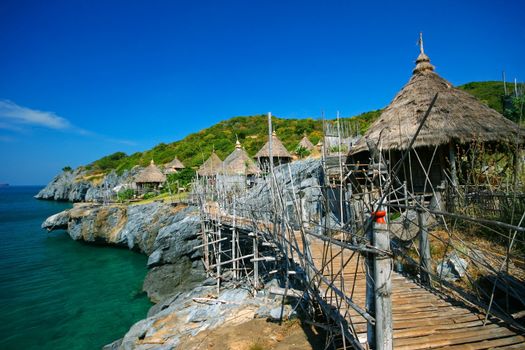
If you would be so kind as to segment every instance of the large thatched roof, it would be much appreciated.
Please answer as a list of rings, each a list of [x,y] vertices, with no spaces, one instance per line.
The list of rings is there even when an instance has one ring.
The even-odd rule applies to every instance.
[[[275,130],[272,133],[272,156],[275,158],[292,158],[291,154],[290,154],[282,143],[276,135]],[[259,159],[260,158],[269,157],[269,152],[270,148],[269,141],[256,153],[255,158]]]
[[[237,141],[235,150],[224,160],[223,164],[223,168],[221,172],[226,175],[255,175],[260,173],[260,170],[254,162],[248,155],[245,150],[243,150],[239,141]]]
[[[414,143],[414,147],[442,145],[451,142],[468,143],[474,140],[483,142],[492,141],[503,142],[515,140],[518,126],[481,102],[471,95],[453,87],[451,83],[436,74],[428,56],[424,52],[421,44],[421,51],[416,61],[416,65],[411,78],[382,113],[379,119],[373,123],[362,139],[351,149],[350,154],[354,154],[367,150],[367,140],[372,142],[381,149],[389,149],[402,150],[407,148],[417,129],[435,94],[438,93],[438,97],[430,114]]]
[[[304,136],[299,143],[297,148],[303,148],[309,151],[313,150],[314,149],[314,145],[313,144],[308,138],[305,134]]]
[[[223,163],[214,151],[207,160],[201,165],[197,171],[198,175],[201,176],[213,176],[215,175],[222,169]]]
[[[177,170],[186,168],[185,167],[184,165],[176,156],[172,161],[166,164],[165,165],[166,168],[177,169]]]
[[[166,177],[158,168],[154,163],[152,159],[151,163],[138,174],[135,179],[135,183],[163,183],[166,181]]]

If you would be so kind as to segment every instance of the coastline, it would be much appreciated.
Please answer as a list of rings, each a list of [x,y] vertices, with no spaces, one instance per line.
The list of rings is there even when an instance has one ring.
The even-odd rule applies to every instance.
[[[107,345],[104,349],[169,349],[182,348],[191,343],[189,339],[201,334],[223,334],[232,325],[240,329],[245,325],[248,329],[260,319],[271,322],[297,319],[301,326],[283,336],[283,344],[294,339],[301,339],[302,348],[310,349],[316,341],[308,340],[305,334],[309,332],[320,333],[312,330],[312,325],[303,325],[297,312],[304,300],[295,296],[284,297],[278,291],[284,287],[284,280],[282,276],[269,273],[260,274],[263,281],[260,290],[254,291],[249,280],[243,281],[237,280],[231,271],[225,271],[221,276],[221,289],[217,291],[217,281],[215,277],[207,278],[202,260],[201,221],[198,208],[182,204],[172,204],[161,201],[133,204],[100,204],[87,202],[87,193],[100,193],[101,188],[91,184],[79,203],[74,203],[72,209],[50,216],[41,226],[47,230],[65,229],[73,240],[127,248],[148,255],[148,273],[144,281],[143,288],[154,303],[146,318],[133,325],[123,337]],[[307,188],[323,180],[320,175],[321,165],[318,160],[296,161],[290,171],[301,176],[290,177],[287,168],[276,174],[277,180],[283,183],[284,187],[303,192],[303,214],[315,216],[318,212],[319,185],[312,190]],[[59,175],[35,197],[42,199],[69,198],[79,193],[78,183],[64,183],[74,178],[67,172]],[[261,183],[243,197],[244,204],[269,202],[271,192],[266,183]],[[253,333],[250,340],[254,345],[258,340],[258,334]],[[270,348],[279,348],[269,343],[264,343]],[[233,343],[242,336],[230,338]],[[289,183],[291,178],[295,179],[293,185]],[[324,216],[321,220],[330,220]]]
[[[143,289],[154,304],[150,309],[146,317],[134,324],[122,338],[106,345],[103,349],[137,349],[172,348],[185,348],[192,344],[192,338],[205,331],[209,332],[213,330],[220,333],[231,326],[240,327],[252,327],[253,320],[279,320],[281,316],[282,297],[269,293],[269,289],[278,285],[277,279],[270,280],[262,290],[255,294],[246,286],[231,282],[225,276],[224,287],[218,295],[214,278],[206,279],[198,250],[192,249],[201,243],[197,236],[201,227],[194,208],[181,205],[174,207],[167,204],[153,202],[148,204],[125,206],[118,204],[106,206],[86,203],[76,203],[73,208],[51,216],[41,226],[49,230],[66,229],[71,238],[78,241],[127,248],[148,256],[148,264],[149,271],[144,280]],[[306,337],[297,335],[304,333],[303,327],[297,326],[283,336],[283,340],[293,333],[292,339],[302,338],[303,348],[309,344]],[[284,319],[295,319],[298,315],[289,303],[283,309]],[[275,325],[268,328],[274,330],[280,327]],[[141,231],[148,226],[147,232]]]

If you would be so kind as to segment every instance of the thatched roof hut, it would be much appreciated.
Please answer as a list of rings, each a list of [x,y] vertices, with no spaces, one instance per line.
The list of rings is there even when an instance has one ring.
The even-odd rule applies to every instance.
[[[368,150],[367,141],[371,141],[380,148],[384,150],[406,150],[435,94],[439,94],[434,106],[413,146],[415,148],[423,146],[436,146],[452,142],[462,144],[469,143],[475,140],[481,142],[493,141],[500,142],[515,141],[518,129],[517,125],[481,102],[468,93],[455,88],[451,83],[436,74],[428,56],[424,52],[422,44],[421,51],[416,61],[416,65],[411,78],[382,113],[379,119],[374,122],[364,136],[351,150],[349,154],[356,154]]]
[[[438,93],[437,99],[410,151],[412,162],[408,158],[399,177],[415,191],[427,192],[445,181],[449,182],[454,186],[458,184],[456,174],[456,150],[458,146],[479,142],[505,143],[515,141],[519,129],[517,125],[466,92],[454,88],[452,84],[438,75],[424,51],[422,38],[420,38],[420,53],[416,61],[416,66],[410,79],[364,135],[349,152],[348,164],[367,162],[369,150],[376,154],[375,150],[383,152],[383,158],[391,164],[396,164],[401,158],[401,152],[408,148],[434,96]]]
[[[291,155],[287,150],[280,140],[277,136],[275,130],[272,133],[272,154],[274,158],[291,159]],[[268,141],[257,153],[254,157],[258,159],[263,158],[269,158],[270,142]]]
[[[137,175],[135,178],[135,182],[139,191],[146,189],[144,188],[156,189],[162,184],[166,181],[166,177],[159,169],[155,164],[153,160],[151,160],[150,164],[139,173]]]
[[[166,177],[159,169],[155,164],[153,160],[151,160],[150,164],[139,173],[138,174],[135,179],[135,183],[139,184],[140,183],[163,183],[166,181]]]
[[[299,148],[303,148],[309,151],[312,151],[315,146],[313,144],[308,138],[306,134],[305,134],[299,143],[297,147],[299,150]]]
[[[223,166],[223,162],[221,160],[216,154],[217,153],[213,152],[212,153],[208,159],[201,165],[197,171],[198,175],[201,176],[208,176],[206,177],[215,176],[221,170]]]
[[[310,152],[310,154],[307,158],[318,159],[322,157],[323,145],[321,140],[319,140],[319,142],[314,146]]]
[[[164,165],[166,174],[175,173],[185,168],[184,164],[176,157],[172,160],[172,161]]]
[[[223,163],[223,167],[221,173],[225,175],[242,175],[246,176],[259,174],[260,170],[254,162],[248,155],[244,149],[243,150],[240,143],[237,139],[235,150],[225,159]]]
[[[272,133],[272,155],[274,164],[278,165],[287,163],[291,162],[292,158],[291,154],[290,154],[277,136],[275,130]],[[261,169],[268,169],[270,161],[270,141],[268,141],[257,153],[255,156],[258,162]]]

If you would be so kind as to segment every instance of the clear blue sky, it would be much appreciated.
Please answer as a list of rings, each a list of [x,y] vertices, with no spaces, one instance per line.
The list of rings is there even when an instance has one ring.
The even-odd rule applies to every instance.
[[[330,118],[338,109],[345,116],[384,107],[409,79],[418,50],[416,43],[420,30],[424,33],[426,51],[440,74],[454,84],[486,80],[500,80],[503,69],[509,79],[525,80],[525,1],[420,1],[416,2],[340,1],[137,1],[85,0],[43,1],[1,0],[0,8],[0,181],[12,184],[46,184],[64,165],[79,166],[116,151],[133,152],[147,149],[160,142],[171,142],[229,117],[271,112],[280,117],[319,117],[322,110]]]

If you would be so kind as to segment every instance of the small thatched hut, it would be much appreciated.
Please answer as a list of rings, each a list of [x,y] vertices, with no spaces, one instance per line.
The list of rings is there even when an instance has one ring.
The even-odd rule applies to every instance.
[[[312,142],[308,139],[307,135],[304,135],[297,147],[298,149],[301,148],[302,148],[308,151],[312,151],[314,148],[314,146]]]
[[[414,137],[423,117],[436,93],[438,97],[433,108],[413,145],[413,150],[399,175],[415,192],[426,192],[448,179],[452,185],[456,185],[456,150],[458,146],[470,144],[474,141],[480,142],[503,143],[516,140],[518,126],[464,91],[454,88],[452,84],[436,74],[428,56],[424,52],[422,39],[420,39],[420,51],[412,77],[383,112],[378,120],[374,122],[361,140],[350,150],[348,164],[354,164],[358,162],[367,163],[370,157],[370,151],[378,150],[391,165],[396,164]],[[429,178],[427,182],[426,171]]]
[[[172,161],[164,165],[164,173],[167,174],[177,173],[179,171],[185,168],[184,164],[176,157],[172,160]]]
[[[256,176],[260,174],[260,170],[252,159],[248,155],[241,145],[237,139],[235,150],[222,162],[222,167],[217,176],[217,185],[227,192],[250,187],[254,184]]]
[[[276,165],[280,165],[288,163],[292,161],[292,157],[280,140],[277,136],[275,130],[272,133],[272,153],[273,163]],[[270,165],[270,141],[268,141],[257,153],[255,156],[258,162],[260,168],[268,172]]]
[[[258,175],[260,172],[260,170],[254,162],[248,155],[241,145],[237,139],[235,150],[224,160],[223,164],[223,168],[221,173],[225,175],[238,175],[247,176]]]
[[[197,171],[197,174],[202,177],[211,177],[215,176],[221,171],[223,164],[222,160],[218,157],[214,151],[213,151],[209,158],[201,165]]]
[[[153,160],[151,160],[150,165],[145,168],[139,173],[137,175],[135,179],[136,186],[139,193],[144,193],[150,191],[157,191],[162,185],[166,181],[166,177],[159,169],[155,164]]]

